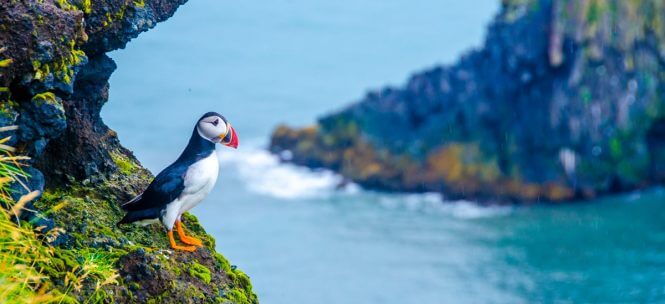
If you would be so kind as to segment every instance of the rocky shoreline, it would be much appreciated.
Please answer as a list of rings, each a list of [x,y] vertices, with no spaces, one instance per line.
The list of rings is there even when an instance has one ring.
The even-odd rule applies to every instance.
[[[414,75],[401,87],[389,87],[370,92],[359,101],[338,112],[320,118],[316,125],[304,128],[278,127],[271,137],[270,150],[286,161],[314,168],[321,167],[333,170],[367,188],[389,191],[423,192],[428,191],[442,192],[448,197],[500,203],[558,202],[593,198],[601,195],[661,185],[665,182],[665,69],[665,4],[660,1],[537,0],[521,1],[504,0],[500,11],[489,26],[484,46],[463,55],[454,65],[434,67]]]
[[[119,206],[146,186],[152,176],[118,140],[115,132],[106,126],[100,116],[101,108],[108,99],[109,89],[108,79],[117,66],[106,53],[123,47],[132,39],[172,16],[186,0],[32,0],[24,1],[8,0],[0,3],[0,126],[18,126],[18,130],[8,130],[1,135],[12,137],[5,145],[16,147],[15,154],[28,156],[32,159],[22,169],[29,174],[23,181],[29,189],[42,191],[43,197],[25,206],[30,210],[21,214],[21,219],[30,223],[42,234],[51,236],[42,240],[52,254],[47,263],[37,267],[43,277],[42,289],[53,289],[57,302],[150,303],[258,303],[249,278],[215,251],[215,242],[201,227],[195,217],[187,215],[184,220],[193,234],[205,240],[205,246],[192,253],[170,251],[166,235],[161,227],[114,227],[123,214]],[[109,266],[109,280],[101,283],[90,277],[76,278],[82,281],[72,289],[71,283],[89,260]],[[28,191],[17,183],[13,183],[15,201]]]

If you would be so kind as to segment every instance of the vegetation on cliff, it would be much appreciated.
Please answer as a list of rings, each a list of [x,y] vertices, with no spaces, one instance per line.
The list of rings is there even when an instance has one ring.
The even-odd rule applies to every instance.
[[[5,207],[0,214],[0,298],[11,302],[104,303],[128,302],[149,303],[257,303],[249,278],[215,251],[215,242],[201,227],[194,216],[187,214],[182,218],[190,233],[204,240],[205,246],[191,253],[171,252],[164,228],[157,226],[141,226],[115,227],[123,214],[118,206],[146,187],[152,176],[118,140],[116,134],[103,123],[99,113],[109,94],[108,80],[116,65],[105,53],[122,47],[133,38],[171,16],[185,0],[37,0],[21,1],[11,0],[0,3],[0,127],[3,132],[0,142],[0,202]]]
[[[316,126],[300,129],[281,126],[272,135],[271,150],[298,164],[333,169],[366,187],[394,191],[440,191],[454,198],[527,202],[540,200],[557,201],[592,197],[605,193],[641,188],[665,182],[665,75],[665,8],[662,1],[538,0],[502,1],[502,9],[490,25],[484,47],[464,55],[453,65],[435,68],[413,75],[404,86],[370,92],[362,100],[338,112],[321,118]]]
[[[194,235],[204,240],[205,246],[192,253],[169,251],[168,240],[161,226],[130,226],[120,229],[115,226],[123,214],[118,205],[113,183],[119,183],[147,181],[147,173],[136,164],[131,164],[137,169],[128,173],[119,173],[116,181],[98,185],[48,189],[41,198],[33,204],[28,203],[38,195],[38,191],[25,193],[15,203],[16,189],[9,186],[18,180],[20,185],[30,177],[21,169],[28,158],[14,156],[4,147],[0,147],[0,202],[4,207],[0,215],[0,292],[7,301],[14,303],[51,302],[56,303],[114,303],[118,302],[165,303],[212,302],[223,303],[257,303],[249,279],[244,273],[234,267],[220,254],[214,251],[215,242],[201,227],[195,217],[185,213],[183,220]],[[30,221],[20,220],[20,214],[29,210],[40,210]],[[6,137],[1,142],[7,142],[10,138]]]

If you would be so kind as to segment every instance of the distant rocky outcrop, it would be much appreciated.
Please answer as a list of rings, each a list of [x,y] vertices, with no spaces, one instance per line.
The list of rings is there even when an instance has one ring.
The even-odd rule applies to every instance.
[[[504,0],[499,13],[489,26],[484,46],[463,55],[454,65],[436,67],[413,75],[404,86],[372,91],[359,101],[338,112],[322,117],[315,126],[299,129],[280,126],[272,136],[270,149],[288,161],[307,166],[329,168],[368,188],[392,191],[439,191],[450,197],[503,202],[561,201],[594,197],[601,194],[642,188],[665,182],[665,15],[665,2],[658,0],[631,1],[613,0]]]
[[[58,237],[48,241],[55,248],[51,266],[40,270],[65,297],[57,301],[124,303],[134,302],[175,303],[211,302],[257,303],[248,277],[230,265],[223,256],[214,250],[214,240],[205,233],[193,216],[187,215],[185,219],[195,235],[205,239],[206,247],[191,253],[168,252],[168,240],[162,228],[157,226],[116,228],[115,223],[124,215],[118,206],[142,190],[151,179],[151,174],[143,168],[130,151],[121,146],[114,131],[108,128],[100,117],[101,108],[108,99],[109,89],[108,79],[117,66],[105,53],[122,48],[132,39],[170,17],[188,0],[1,0],[0,5],[0,127],[18,126],[17,130],[3,132],[2,137],[12,135],[11,141],[2,144],[17,147],[17,154],[30,156],[32,160],[22,169],[29,174],[24,183],[31,190],[45,190],[42,198],[26,206],[30,209],[22,213],[23,220],[29,221],[42,232],[53,231]],[[95,287],[92,280],[73,290],[67,289],[67,273],[76,273],[75,261],[91,257],[103,256],[119,274],[118,283]],[[13,195],[17,198],[26,192],[25,188],[16,183]]]

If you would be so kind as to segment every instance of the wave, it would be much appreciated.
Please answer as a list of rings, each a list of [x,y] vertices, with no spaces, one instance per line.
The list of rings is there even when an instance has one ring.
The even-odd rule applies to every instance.
[[[346,193],[354,193],[359,191],[359,187],[354,184],[344,183],[344,178],[339,175],[327,170],[313,170],[287,163],[280,162],[279,158],[267,151],[250,144],[249,147],[238,153],[219,153],[221,166],[229,166],[235,169],[239,175],[245,182],[248,190],[261,194],[283,199],[310,198],[325,198],[337,192]]]
[[[379,199],[380,204],[386,208],[397,209],[405,209],[412,211],[430,213],[436,213],[450,216],[461,219],[472,219],[494,217],[508,215],[513,209],[508,206],[491,206],[481,205],[475,202],[465,200],[447,201],[440,193],[426,193],[422,194],[411,194],[385,195]]]
[[[466,219],[471,219],[504,216],[510,214],[513,209],[507,206],[485,206],[469,201],[462,200],[458,201],[455,201],[442,204],[440,208],[457,218]]]

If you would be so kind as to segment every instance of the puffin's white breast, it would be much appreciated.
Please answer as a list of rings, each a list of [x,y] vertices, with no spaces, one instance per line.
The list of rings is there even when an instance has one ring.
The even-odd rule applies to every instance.
[[[180,215],[189,210],[201,202],[211,191],[215,184],[219,173],[219,166],[217,154],[214,150],[211,155],[196,162],[190,166],[186,172],[184,179],[184,188],[180,196],[174,201],[167,205],[166,212],[163,218],[163,222],[166,227],[173,227],[175,221]]]
[[[196,162],[190,166],[186,173],[184,181],[184,188],[180,198],[183,202],[180,213],[184,213],[202,201],[210,192],[214,186],[218,177],[219,169],[219,165],[217,153],[213,151],[211,155]]]

